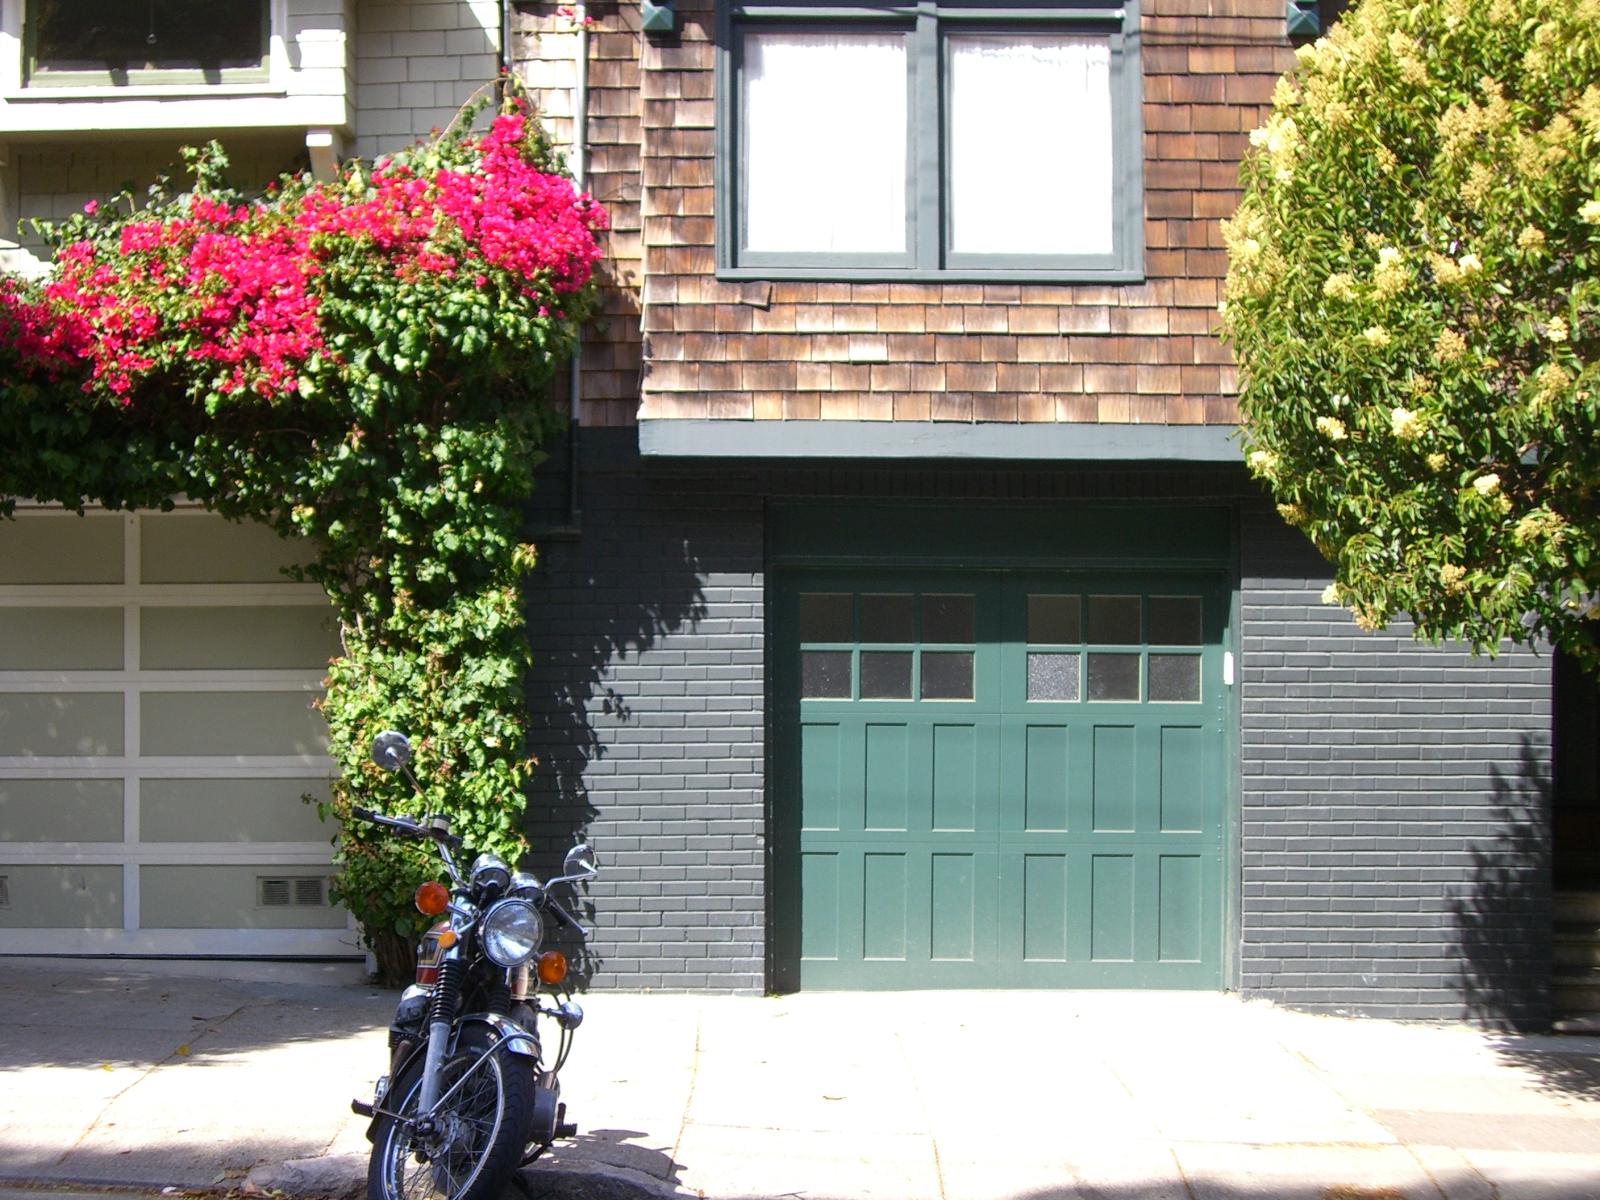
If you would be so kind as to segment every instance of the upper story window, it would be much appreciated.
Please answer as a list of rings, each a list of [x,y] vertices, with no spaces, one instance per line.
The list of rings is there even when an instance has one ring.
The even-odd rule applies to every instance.
[[[23,19],[27,87],[127,86],[149,84],[210,84],[265,81],[269,76],[270,0],[26,0]]]
[[[1142,274],[1141,83],[1136,0],[1122,7],[1080,7],[972,0],[961,6],[770,6],[754,1],[724,9],[719,44],[718,271],[727,278],[1121,280]]]

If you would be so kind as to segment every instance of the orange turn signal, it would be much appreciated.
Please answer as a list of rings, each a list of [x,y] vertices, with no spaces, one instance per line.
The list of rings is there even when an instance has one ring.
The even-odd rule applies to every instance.
[[[419,912],[425,915],[436,916],[447,910],[449,903],[449,892],[444,885],[436,881],[426,881],[418,887],[415,894],[415,905]]]
[[[559,984],[564,978],[567,971],[567,962],[564,955],[556,951],[547,951],[538,958],[537,973],[541,983],[549,985]]]

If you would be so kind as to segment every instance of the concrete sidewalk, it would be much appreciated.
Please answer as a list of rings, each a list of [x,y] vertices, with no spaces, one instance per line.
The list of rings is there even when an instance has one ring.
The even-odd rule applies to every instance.
[[[977,993],[809,994],[778,999],[603,993],[582,998],[589,1015],[563,1077],[564,1096],[583,1133],[554,1156],[557,1173],[534,1177],[535,1191],[573,1195],[572,1177],[593,1179],[588,1195],[616,1197],[679,1189],[685,1196],[985,1200],[1044,1197],[1186,1200],[1245,1196],[1279,1200],[1589,1200],[1600,1195],[1600,1038],[1504,1038],[1468,1030],[1306,1016],[1213,994],[989,992]],[[333,1194],[357,1184],[367,1144],[347,1106],[381,1069],[392,995],[366,989],[138,978],[12,966],[0,983],[0,1178],[18,1180],[228,1187],[255,1180]],[[286,1172],[280,1162],[321,1157],[321,1176]]]

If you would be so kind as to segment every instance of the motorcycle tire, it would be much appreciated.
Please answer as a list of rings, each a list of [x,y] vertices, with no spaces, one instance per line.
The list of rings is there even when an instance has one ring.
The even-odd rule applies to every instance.
[[[497,1200],[521,1163],[533,1115],[536,1081],[535,1060],[502,1051],[490,1054],[494,1036],[481,1027],[469,1027],[461,1033],[456,1052],[442,1064],[441,1097],[486,1052],[490,1058],[435,1116],[440,1128],[428,1136],[418,1136],[403,1119],[415,1115],[422,1080],[423,1054],[416,1054],[386,1092],[382,1107],[397,1116],[380,1116],[375,1126],[367,1189],[368,1200]]]

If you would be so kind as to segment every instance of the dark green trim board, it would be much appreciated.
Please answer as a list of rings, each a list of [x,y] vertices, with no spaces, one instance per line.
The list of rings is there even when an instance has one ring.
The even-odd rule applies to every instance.
[[[871,507],[819,504],[811,505],[772,505],[768,511],[773,566],[828,565],[863,567],[889,562],[905,565],[1003,568],[1028,565],[1107,569],[1204,569],[1225,571],[1231,566],[1231,509],[1222,505],[1176,509],[1113,505],[1065,507],[936,506],[879,504]]]
[[[1142,75],[1139,2],[1072,7],[1049,3],[988,3],[978,0],[942,5],[932,0],[917,5],[729,2],[718,4],[716,42],[716,273],[721,279],[971,282],[1133,282],[1144,278]],[[1098,255],[954,254],[949,247],[945,137],[944,34],[953,31],[1063,30],[1106,36],[1110,40],[1115,223],[1112,253]],[[754,252],[742,248],[744,120],[740,82],[743,34],[751,28],[817,30],[863,26],[904,31],[908,39],[907,250],[891,255]]]
[[[766,458],[955,458],[1007,460],[1079,460],[1243,463],[1235,426],[1080,423],[1002,423],[851,421],[760,421],[704,419],[646,419],[638,424],[639,450],[645,457]]]

